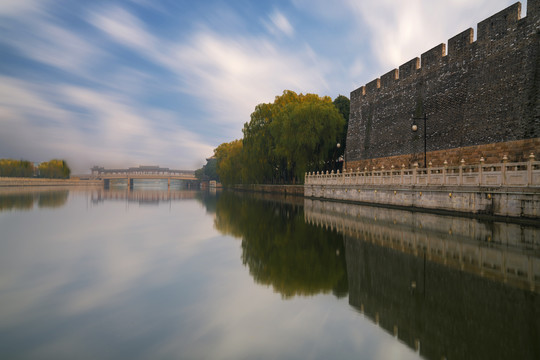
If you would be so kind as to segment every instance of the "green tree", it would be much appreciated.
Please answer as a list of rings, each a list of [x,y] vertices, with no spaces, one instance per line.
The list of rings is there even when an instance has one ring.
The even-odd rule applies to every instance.
[[[203,180],[207,181],[210,180],[214,180],[219,181],[219,177],[217,173],[217,159],[214,157],[208,159],[207,160],[206,158],[207,162],[202,168],[195,170],[195,175],[198,180]]]
[[[284,92],[287,103],[281,105],[270,127],[271,132],[276,142],[275,152],[278,157],[282,159],[286,170],[285,180],[289,182],[303,181],[303,177],[306,171],[319,169],[325,162],[330,149],[334,148],[345,125],[345,121],[329,97],[320,97],[314,94],[291,96],[290,92]]]
[[[47,162],[41,163],[38,168],[39,176],[43,178],[51,178],[66,179],[70,177],[71,170],[65,160],[54,159]]]
[[[214,155],[217,161],[217,173],[222,183],[228,185],[242,183],[242,169],[243,163],[242,144],[242,140],[235,140],[228,143],[224,143],[218,146],[214,151]]]
[[[33,165],[31,162],[24,160],[0,159],[0,177],[33,177],[35,170]]]
[[[277,96],[272,104],[259,104],[251,116],[251,121],[244,125],[244,162],[246,166],[243,170],[243,178],[253,183],[270,182],[302,182],[306,170],[320,170],[328,160],[328,154],[336,145],[346,121],[328,96],[320,97],[315,94],[298,94],[286,89],[281,96]]]
[[[274,152],[275,146],[275,142],[270,131],[270,124],[273,118],[272,110],[273,108],[272,104],[258,104],[251,116],[251,121],[244,124],[243,133],[244,134],[243,143],[244,158],[243,177],[247,183],[272,183],[276,181],[276,170],[278,167],[278,162]]]

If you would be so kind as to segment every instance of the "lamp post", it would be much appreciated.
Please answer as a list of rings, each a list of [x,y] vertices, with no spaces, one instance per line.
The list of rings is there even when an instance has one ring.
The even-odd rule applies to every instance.
[[[424,121],[424,168],[427,168],[427,144],[426,131],[427,115],[428,114],[424,113],[424,116],[420,118],[416,117],[411,118],[413,119],[412,131],[415,132],[418,130],[418,126],[414,123],[414,120],[419,120],[423,119]]]

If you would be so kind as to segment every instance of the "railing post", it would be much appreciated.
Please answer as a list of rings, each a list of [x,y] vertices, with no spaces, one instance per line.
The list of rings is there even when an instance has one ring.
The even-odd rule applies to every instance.
[[[485,161],[484,157],[481,157],[480,160],[479,170],[478,174],[479,178],[478,181],[478,185],[482,185],[483,181],[483,166]]]
[[[377,168],[374,166],[372,167],[371,178],[371,183],[373,186],[374,182],[375,170]]]
[[[505,154],[503,157],[503,162],[501,168],[501,179],[502,185],[506,185],[507,181],[506,180],[506,164],[508,160],[507,156]]]
[[[463,159],[461,159],[459,169],[459,185],[463,185],[463,167],[465,163],[465,160]]]
[[[417,185],[417,170],[419,165],[416,161],[413,165],[413,174],[412,185]]]
[[[529,186],[533,184],[533,164],[535,157],[535,156],[531,151],[531,153],[529,156],[529,160],[527,166],[527,173],[528,171],[527,178],[527,185]]]
[[[404,183],[404,174],[405,164],[402,164],[400,174],[401,179],[400,180],[400,184],[403,185]]]
[[[426,185],[430,185],[431,173],[432,162],[431,161],[428,163],[427,174]]]
[[[367,178],[366,180],[367,174],[367,167],[364,167],[364,170],[363,183],[361,184],[365,185],[367,182]]]

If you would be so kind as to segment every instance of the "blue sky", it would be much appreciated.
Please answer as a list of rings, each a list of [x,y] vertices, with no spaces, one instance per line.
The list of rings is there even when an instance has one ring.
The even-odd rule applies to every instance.
[[[177,0],[88,1],[62,0],[0,0],[0,158],[26,159],[37,162],[58,158],[66,159],[75,173],[88,173],[91,166],[119,167],[155,165],[177,169],[195,169],[201,167],[219,144],[242,137],[242,128],[257,104],[271,101],[285,89],[334,97],[342,94],[349,97],[350,92],[470,27],[475,30],[478,22],[515,2],[504,0],[342,0],[280,0],[274,1],[248,0]],[[526,3],[522,3],[522,17],[526,16]]]

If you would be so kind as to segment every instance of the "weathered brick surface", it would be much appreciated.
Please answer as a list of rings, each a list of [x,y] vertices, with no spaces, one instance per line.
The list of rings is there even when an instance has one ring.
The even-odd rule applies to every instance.
[[[485,144],[458,148],[433,151],[427,153],[427,161],[432,163],[433,167],[442,166],[446,160],[449,166],[460,164],[460,160],[463,159],[467,165],[480,163],[480,158],[483,157],[486,163],[502,163],[504,154],[508,157],[508,162],[520,162],[527,161],[530,154],[534,152],[536,159],[540,158],[540,138],[529,139],[498,143]],[[366,168],[371,169],[374,167],[379,168],[383,165],[388,170],[392,165],[397,168],[405,165],[408,167],[416,162],[422,166],[424,155],[423,153],[417,153],[370,159],[364,159],[356,161],[347,161],[347,168],[358,169],[362,169]]]
[[[527,16],[520,20],[521,4],[517,3],[479,23],[477,41],[473,42],[473,29],[466,30],[448,40],[448,46],[441,44],[422,54],[421,59],[415,58],[362,87],[351,92],[351,109],[346,152],[347,167],[358,167],[363,165],[378,166],[397,160],[408,167],[414,162],[423,163],[424,139],[424,121],[411,119],[427,113],[426,140],[429,161],[457,163],[463,157],[467,163],[476,163],[482,155],[489,162],[499,162],[503,154],[507,155],[510,161],[524,161],[531,151],[540,157],[540,0],[528,0]],[[411,130],[414,121],[418,127],[417,132]]]

